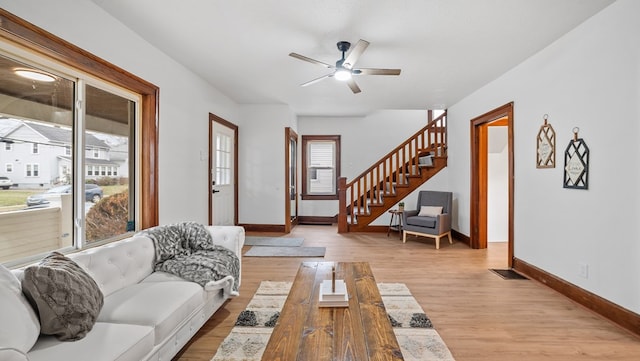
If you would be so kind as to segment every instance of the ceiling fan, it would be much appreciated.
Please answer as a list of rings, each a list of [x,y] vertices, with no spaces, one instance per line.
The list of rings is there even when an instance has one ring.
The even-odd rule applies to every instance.
[[[360,93],[361,90],[353,78],[353,75],[400,75],[401,69],[358,68],[354,68],[356,62],[368,46],[370,42],[360,39],[345,59],[345,53],[351,48],[351,43],[344,41],[337,42],[338,51],[342,52],[342,57],[338,60],[334,66],[293,52],[289,54],[292,57],[318,65],[326,68],[333,69],[333,72],[307,82],[300,85],[307,86],[313,84],[326,78],[334,77],[338,80],[345,81],[353,93]]]

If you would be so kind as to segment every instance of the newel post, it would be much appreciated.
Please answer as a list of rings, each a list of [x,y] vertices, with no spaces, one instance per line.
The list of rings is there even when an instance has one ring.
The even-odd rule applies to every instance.
[[[338,194],[339,202],[338,225],[338,233],[348,233],[347,214],[347,210],[346,187],[347,181],[346,177],[340,177],[338,180]]]

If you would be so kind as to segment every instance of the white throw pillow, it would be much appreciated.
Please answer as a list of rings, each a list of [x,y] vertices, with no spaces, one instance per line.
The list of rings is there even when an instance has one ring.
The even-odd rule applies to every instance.
[[[439,206],[421,206],[420,212],[419,212],[418,216],[424,216],[435,217],[440,214],[442,213],[442,211],[443,207]]]
[[[10,270],[0,264],[0,318],[2,322],[0,329],[0,359],[19,360],[19,353],[25,354],[31,349],[38,339],[40,331],[40,325],[38,317],[28,301],[22,292],[21,286],[19,281]],[[25,355],[24,360],[28,360]]]

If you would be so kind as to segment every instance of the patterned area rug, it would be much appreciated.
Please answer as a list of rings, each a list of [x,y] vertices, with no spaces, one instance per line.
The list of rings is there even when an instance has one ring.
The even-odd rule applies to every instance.
[[[284,304],[291,287],[291,282],[283,282],[263,281],[245,310],[239,316],[233,329],[220,346],[216,354],[211,361],[259,361]],[[447,361],[455,360],[446,345],[433,327],[430,321],[405,285],[400,283],[379,283],[378,287],[392,324],[405,361],[424,361],[428,360]]]

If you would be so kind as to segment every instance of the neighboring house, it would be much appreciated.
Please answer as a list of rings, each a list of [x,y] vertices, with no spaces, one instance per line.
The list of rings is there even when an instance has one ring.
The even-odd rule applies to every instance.
[[[54,185],[70,183],[72,174],[72,133],[70,129],[33,122],[19,121],[16,126],[2,135],[3,142],[0,147],[0,175],[6,175],[20,188],[48,188]],[[128,172],[127,165],[118,157],[111,161],[111,147],[104,141],[87,132],[85,136],[87,147],[85,151],[85,179],[96,179],[102,177],[116,177],[127,176]],[[124,174],[121,169],[125,170]]]

